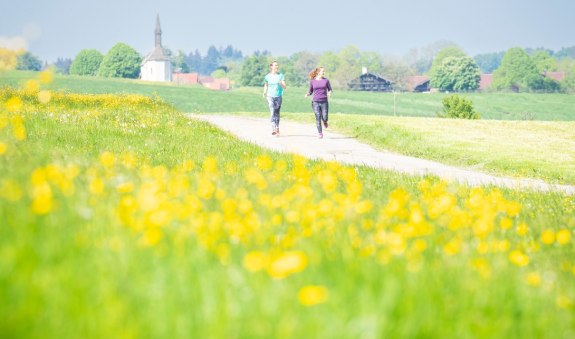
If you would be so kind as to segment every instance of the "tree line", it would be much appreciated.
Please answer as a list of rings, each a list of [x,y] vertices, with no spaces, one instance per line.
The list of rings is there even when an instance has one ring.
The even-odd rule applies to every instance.
[[[362,67],[366,67],[370,73],[378,74],[392,82],[395,90],[409,90],[408,78],[414,75],[428,75],[432,87],[444,91],[460,92],[477,90],[481,73],[493,73],[492,90],[535,91],[558,92],[575,90],[575,47],[563,48],[557,52],[542,48],[536,49],[512,48],[504,52],[481,54],[471,57],[455,44],[448,42],[439,42],[420,49],[413,49],[402,58],[382,55],[376,52],[362,51],[351,45],[336,52],[313,53],[301,51],[288,56],[274,56],[268,51],[255,51],[252,55],[246,56],[229,44],[224,48],[209,47],[204,57],[196,50],[187,54],[179,49],[176,54],[166,48],[166,54],[171,58],[174,71],[184,73],[195,72],[216,77],[229,77],[236,86],[260,86],[272,60],[277,60],[288,82],[295,86],[305,85],[308,80],[307,75],[310,70],[319,65],[324,67],[334,87],[346,88],[349,81],[360,75]],[[138,78],[142,57],[135,49],[123,43],[118,43],[105,55],[94,49],[81,50],[74,59],[60,59],[53,65],[59,72],[79,75],[111,77]],[[40,60],[28,52],[19,55],[17,69],[39,70],[43,67]],[[560,82],[545,76],[547,72],[563,71],[567,77]]]

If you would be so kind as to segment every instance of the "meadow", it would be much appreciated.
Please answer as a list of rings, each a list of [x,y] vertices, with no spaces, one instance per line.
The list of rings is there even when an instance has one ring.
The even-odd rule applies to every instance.
[[[20,85],[0,89],[0,301],[0,325],[3,337],[18,338],[104,337],[149,338],[179,337],[186,338],[397,338],[569,338],[575,336],[575,269],[573,233],[575,226],[575,197],[552,193],[507,190],[490,187],[472,188],[443,182],[434,177],[416,178],[385,171],[307,160],[298,156],[271,152],[242,142],[202,122],[185,118],[183,106],[197,105],[199,112],[219,112],[205,107],[223,107],[229,95],[249,114],[264,114],[250,105],[260,105],[254,89],[241,89],[227,93],[209,92],[201,88],[142,85],[126,81],[95,80],[83,81],[45,73],[23,76],[14,72],[2,79],[25,79]],[[387,116],[381,121],[412,126],[430,126],[413,118]],[[446,125],[435,133],[449,134],[463,125]],[[294,119],[308,119],[303,109],[285,114]],[[353,113],[337,114],[342,129],[346,118],[353,122]],[[365,94],[341,93],[353,97],[362,102]],[[357,115],[361,123],[369,123],[365,115]]]

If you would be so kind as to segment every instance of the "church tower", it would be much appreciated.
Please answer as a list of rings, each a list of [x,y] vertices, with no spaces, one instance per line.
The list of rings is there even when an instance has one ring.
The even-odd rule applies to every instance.
[[[169,57],[166,55],[161,43],[162,32],[160,24],[159,13],[156,19],[156,25],[154,33],[155,35],[155,47],[144,59],[141,65],[141,79],[147,81],[170,82],[172,81],[172,66]]]

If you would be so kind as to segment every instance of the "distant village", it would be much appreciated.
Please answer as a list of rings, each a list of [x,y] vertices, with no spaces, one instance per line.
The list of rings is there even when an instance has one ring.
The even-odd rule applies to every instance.
[[[155,36],[155,47],[142,61],[140,76],[140,80],[146,81],[163,82],[170,82],[191,85],[198,84],[210,89],[227,91],[231,88],[231,83],[229,78],[216,78],[209,76],[203,76],[198,73],[184,73],[173,70],[172,64],[162,45],[162,32],[160,24],[159,15],[156,19]],[[360,76],[350,81],[347,86],[349,90],[362,91],[390,92],[395,90],[393,82],[378,74],[370,73],[366,67],[363,67]],[[402,89],[411,92],[433,92],[434,90],[430,85],[430,80],[429,76],[419,75],[417,76],[410,76],[406,78],[407,85]],[[493,74],[480,74],[479,91],[487,89],[491,84],[493,80]],[[565,72],[546,72],[543,76],[559,82],[565,78]]]
[[[160,24],[159,15],[156,19],[155,36],[155,48],[143,59],[140,74],[140,79],[144,81],[167,82],[174,82],[180,84],[199,84],[205,87],[216,90],[230,90],[230,82],[229,78],[215,78],[208,76],[201,76],[197,73],[184,73],[174,72],[169,56],[166,54],[162,45],[162,32]]]

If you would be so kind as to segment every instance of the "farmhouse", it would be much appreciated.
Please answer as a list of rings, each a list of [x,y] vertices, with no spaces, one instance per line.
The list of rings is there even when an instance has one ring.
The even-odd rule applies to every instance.
[[[362,74],[358,78],[351,80],[348,84],[348,89],[356,91],[371,91],[388,92],[393,90],[391,81],[384,78],[378,75],[367,72],[367,68],[363,67],[362,70]]]
[[[165,52],[162,46],[161,39],[162,33],[159,19],[159,15],[157,15],[155,33],[155,47],[144,59],[141,65],[141,80],[149,81],[168,82],[172,81],[172,67],[169,56]]]
[[[423,76],[419,75],[421,76],[413,76],[407,77],[407,86],[408,86],[407,90],[411,92],[429,92],[431,88],[430,85],[430,80],[428,76]]]

